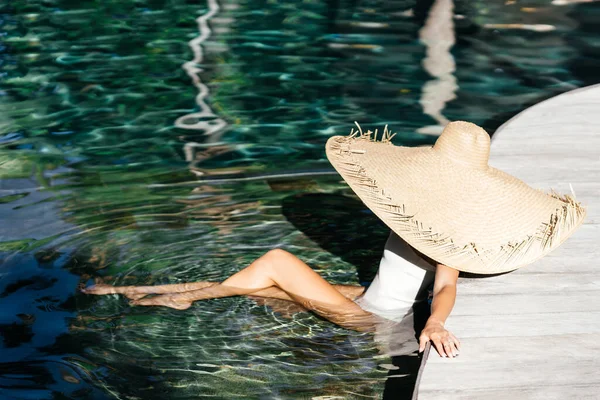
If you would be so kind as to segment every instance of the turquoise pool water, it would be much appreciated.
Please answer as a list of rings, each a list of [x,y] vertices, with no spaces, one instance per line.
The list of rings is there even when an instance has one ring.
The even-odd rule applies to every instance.
[[[0,294],[0,398],[53,399],[71,398],[168,399],[200,398],[380,398],[391,385],[387,377],[394,361],[378,352],[370,334],[347,331],[307,313],[288,315],[243,297],[202,302],[183,312],[132,307],[119,297],[90,298],[77,293],[77,286],[100,279],[117,284],[148,284],[223,279],[273,247],[280,246],[300,256],[330,281],[338,283],[369,282],[388,232],[355,198],[326,161],[323,146],[330,134],[348,134],[355,119],[368,128],[388,125],[398,133],[393,142],[404,145],[431,145],[445,120],[466,119],[492,131],[516,112],[553,95],[598,81],[600,8],[594,3],[487,1],[220,1],[103,1],[31,0],[0,4]]]

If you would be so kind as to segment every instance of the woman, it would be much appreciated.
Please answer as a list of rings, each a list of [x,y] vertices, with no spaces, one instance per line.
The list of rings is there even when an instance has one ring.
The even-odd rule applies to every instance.
[[[434,282],[431,314],[419,338],[420,352],[430,340],[442,357],[456,357],[460,350],[460,342],[443,326],[454,305],[459,271],[483,274],[501,273],[513,270],[535,261],[560,245],[584,221],[585,209],[570,196],[543,193],[528,186],[520,180],[488,166],[490,144],[489,135],[476,125],[461,121],[448,124],[432,148],[410,148],[391,145],[391,137],[386,129],[380,142],[376,141],[377,133],[357,131],[347,137],[335,136],[328,141],[326,149],[329,160],[364,203],[392,229],[384,250],[377,275],[367,291],[357,286],[331,285],[295,256],[281,249],[271,250],[244,269],[220,283],[202,282],[156,286],[133,286],[117,287],[98,285],[82,290],[88,294],[124,293],[136,305],[157,305],[187,310],[194,301],[230,296],[247,295],[293,301],[343,326],[358,329],[369,329],[376,320],[401,320],[410,315],[413,304],[426,298],[428,285]],[[149,294],[159,294],[154,297],[144,297]]]

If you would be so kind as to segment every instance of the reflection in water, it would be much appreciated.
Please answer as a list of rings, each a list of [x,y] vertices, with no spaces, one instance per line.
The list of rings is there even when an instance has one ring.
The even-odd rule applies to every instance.
[[[453,19],[453,0],[435,0],[430,10],[425,24],[419,32],[420,39],[426,46],[426,56],[423,62],[424,69],[435,79],[427,82],[423,85],[420,103],[425,114],[429,115],[438,122],[438,126],[428,126],[417,129],[419,133],[439,135],[445,126],[450,122],[442,113],[445,107],[446,103],[456,98],[455,93],[458,87],[454,74],[455,68],[454,59],[450,51],[455,43],[455,37]]]
[[[208,136],[206,143],[212,143],[219,142],[221,136],[216,133],[221,133],[227,124],[224,120],[216,116],[207,104],[205,100],[209,94],[208,87],[201,81],[200,74],[204,71],[201,67],[204,60],[202,44],[209,38],[211,31],[208,25],[208,21],[219,11],[219,5],[216,0],[207,0],[208,12],[202,15],[196,19],[200,35],[188,43],[193,52],[194,56],[193,60],[186,62],[183,66],[188,75],[192,80],[199,93],[196,97],[196,104],[201,110],[178,118],[175,122],[175,126],[185,129],[189,129],[201,131],[204,136]],[[195,147],[204,147],[200,143],[194,142],[187,142],[184,146],[185,159],[189,162],[193,162],[195,158],[194,151]]]
[[[518,29],[534,31],[539,32],[546,32],[555,30],[556,28],[555,26],[546,24],[485,24],[483,27],[493,29]]]
[[[599,0],[552,0],[552,4],[555,5],[565,5],[581,3],[590,3],[598,1]]]

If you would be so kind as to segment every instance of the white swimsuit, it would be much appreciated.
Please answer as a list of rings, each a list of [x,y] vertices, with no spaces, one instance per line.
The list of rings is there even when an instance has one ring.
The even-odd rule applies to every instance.
[[[399,321],[405,318],[411,311],[415,302],[427,300],[428,288],[434,280],[435,272],[435,267],[420,256],[403,240],[395,233],[391,232],[385,246],[376,277],[363,295],[356,299],[356,303],[365,310],[389,320]]]

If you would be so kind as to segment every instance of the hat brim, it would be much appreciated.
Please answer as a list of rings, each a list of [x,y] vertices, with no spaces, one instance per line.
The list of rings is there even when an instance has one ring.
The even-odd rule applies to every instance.
[[[531,263],[553,250],[569,237],[583,221],[586,211],[571,195],[548,194],[532,188],[517,178],[494,168],[475,169],[446,158],[432,147],[409,147],[395,146],[388,142],[375,142],[364,136],[356,137],[333,136],[326,144],[326,154],[334,167],[363,202],[396,233],[417,250],[440,263],[462,271],[483,274],[492,274],[510,271]]]

